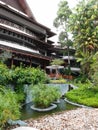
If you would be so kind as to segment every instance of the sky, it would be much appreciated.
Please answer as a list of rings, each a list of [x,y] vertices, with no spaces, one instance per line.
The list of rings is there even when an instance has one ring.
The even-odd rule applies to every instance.
[[[56,33],[58,33],[55,27],[53,27],[53,22],[56,17],[56,14],[58,9],[58,5],[61,0],[26,0],[31,9],[31,10],[33,13],[37,21],[43,25],[47,26],[48,27],[53,31]],[[69,5],[72,9],[76,4],[78,0],[67,0],[69,4]],[[56,43],[58,39],[56,35],[53,39]]]

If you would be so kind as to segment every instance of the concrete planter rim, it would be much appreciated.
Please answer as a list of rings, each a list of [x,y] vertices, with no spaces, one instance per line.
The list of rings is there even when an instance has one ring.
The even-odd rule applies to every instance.
[[[56,106],[58,105],[51,103],[51,105],[49,107],[45,108],[38,108],[33,105],[32,104],[31,109],[36,111],[43,112],[50,111],[58,107]]]

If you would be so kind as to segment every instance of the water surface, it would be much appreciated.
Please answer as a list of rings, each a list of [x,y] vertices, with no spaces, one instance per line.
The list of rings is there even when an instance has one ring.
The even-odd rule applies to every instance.
[[[37,118],[43,116],[48,115],[59,112],[70,110],[77,108],[77,107],[68,103],[67,103],[62,99],[60,99],[60,103],[57,104],[57,108],[53,110],[46,112],[38,112],[31,109],[30,106],[34,103],[31,103],[24,105],[21,111],[21,119],[23,120],[31,118]]]
[[[41,116],[53,114],[53,113],[65,111],[77,108],[77,107],[66,102],[62,99],[60,99],[60,103],[57,104],[57,108],[53,110],[46,112],[39,112],[31,109],[31,105],[34,103],[29,103],[23,106],[22,110],[21,111],[21,119],[23,120],[31,118],[37,118]],[[59,88],[61,93],[61,95],[63,95],[69,90],[68,85],[69,84],[48,84],[50,88],[52,85],[52,87],[55,86]]]

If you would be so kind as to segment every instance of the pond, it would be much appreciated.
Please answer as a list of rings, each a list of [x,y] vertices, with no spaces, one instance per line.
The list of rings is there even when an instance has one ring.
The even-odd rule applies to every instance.
[[[67,110],[71,110],[77,108],[77,107],[66,102],[62,99],[60,99],[60,103],[57,104],[57,108],[53,110],[45,112],[38,112],[31,109],[31,107],[33,103],[29,103],[23,106],[22,110],[21,111],[21,119],[24,120],[31,118],[37,118],[43,116],[52,114],[57,112],[61,112]]]
[[[39,112],[31,109],[31,107],[33,103],[32,102],[27,104],[22,107],[21,112],[21,119],[24,120],[31,118],[37,118],[43,116],[52,114],[57,112],[61,112],[67,110],[69,110],[77,108],[76,106],[70,104],[65,101],[63,100],[65,99],[60,99],[60,101],[61,102],[57,103],[57,108],[56,108],[53,110],[45,112]],[[59,87],[62,95],[63,95],[67,92],[69,88],[68,89],[68,85],[64,84],[55,84],[55,86]],[[49,86],[54,86],[54,84],[50,84]]]

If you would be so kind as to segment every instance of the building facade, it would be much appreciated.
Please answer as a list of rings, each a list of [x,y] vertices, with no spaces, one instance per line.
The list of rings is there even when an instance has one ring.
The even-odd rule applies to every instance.
[[[0,52],[1,54],[4,50],[6,52],[10,52],[11,54],[8,58],[7,64],[9,65],[7,66],[16,65],[20,65],[21,62],[26,65],[33,66],[35,67],[40,66],[41,68],[45,68],[50,62],[52,60],[53,56],[52,54],[56,51],[53,45],[53,43],[49,38],[55,35],[55,33],[51,31],[51,29],[37,22],[26,1],[27,0],[0,0]]]

